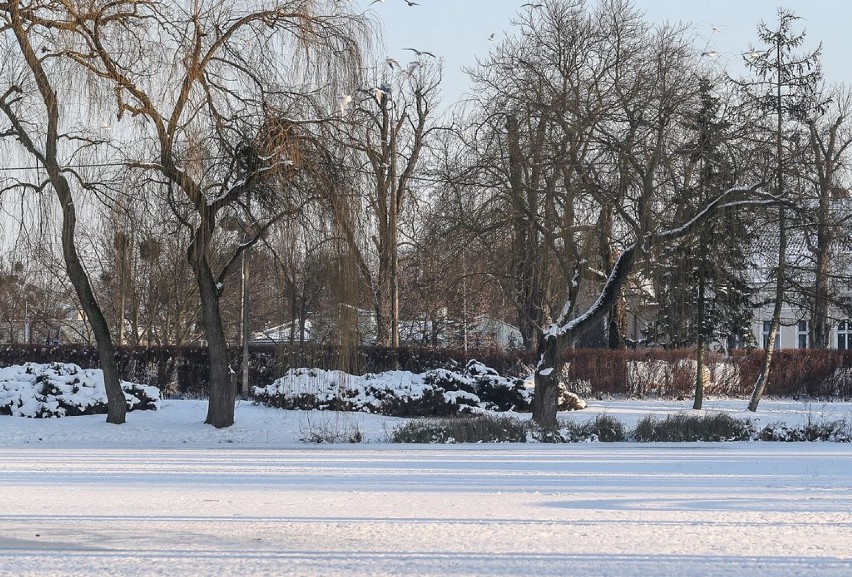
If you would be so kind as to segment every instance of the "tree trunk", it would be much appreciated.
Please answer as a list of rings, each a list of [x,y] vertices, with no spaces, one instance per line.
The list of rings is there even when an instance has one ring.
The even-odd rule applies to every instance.
[[[702,245],[700,259],[700,267],[698,283],[698,288],[697,309],[696,314],[697,318],[696,323],[697,330],[696,347],[696,360],[697,366],[695,384],[695,392],[693,409],[698,410],[702,409],[704,388],[704,375],[705,319],[705,272],[703,243]]]
[[[251,392],[249,384],[249,363],[250,357],[249,350],[250,330],[249,307],[249,265],[248,261],[249,251],[248,249],[242,253],[241,298],[242,302],[241,311],[241,335],[242,353],[241,388],[240,392],[242,398],[248,398]]]
[[[236,396],[236,385],[230,377],[226,339],[221,320],[219,297],[212,274],[204,261],[201,270],[195,272],[200,294],[202,319],[208,344],[209,364],[208,380],[209,390],[209,400],[207,418],[204,422],[218,428],[228,427],[234,424],[234,415]]]
[[[539,352],[541,361],[534,375],[533,420],[540,428],[549,431],[556,430],[558,426],[557,416],[558,410],[558,377],[561,364],[559,358],[560,353],[564,348],[561,339],[542,339]]]
[[[378,345],[384,347],[392,347],[392,335],[391,274],[390,260],[389,255],[380,255],[378,264],[377,289],[375,293],[377,341]]]
[[[825,349],[829,348],[829,339],[830,335],[828,317],[828,281],[830,273],[829,266],[829,260],[824,253],[824,248],[819,246],[817,255],[814,300],[814,306],[812,315],[811,330],[811,347],[819,349]]]
[[[829,216],[830,190],[821,190],[820,206],[818,214],[814,292],[814,297],[811,324],[811,344],[812,348],[825,349],[829,347],[829,329],[828,312],[830,268],[831,261],[829,254],[831,243],[828,220]]]
[[[695,395],[693,407],[694,410],[700,410],[703,404],[704,382],[704,341],[703,337],[699,337],[696,349],[696,360],[697,366],[695,384]]]
[[[122,424],[126,422],[127,403],[120,383],[114,348],[107,322],[91,288],[87,274],[80,261],[75,245],[76,213],[70,189],[64,178],[55,170],[56,174],[51,174],[51,180],[62,208],[63,221],[61,238],[64,258],[68,275],[94,334],[99,357],[99,364],[103,373],[108,410],[106,422],[114,424]]]
[[[748,407],[749,411],[755,412],[767,385],[771,363],[775,347],[775,339],[779,329],[781,313],[784,297],[784,282],[786,250],[787,242],[784,210],[782,206],[779,210],[779,252],[776,282],[775,300],[768,338],[764,352],[760,372],[754,386],[753,393]]]
[[[208,345],[209,363],[208,377],[209,395],[208,411],[205,423],[221,428],[233,426],[236,397],[236,383],[231,379],[228,359],[226,339],[222,323],[219,300],[220,291],[207,260],[207,253],[215,219],[215,215],[202,211],[200,226],[196,229],[188,251],[189,261],[194,273],[199,291],[202,321]]]
[[[613,304],[607,316],[607,345],[609,349],[616,350],[625,349],[625,338],[627,323],[627,317],[626,304],[624,298],[619,297]]]
[[[596,302],[580,316],[572,320],[559,318],[549,332],[540,335],[539,348],[539,361],[534,378],[535,384],[533,407],[533,420],[543,429],[553,430],[557,425],[558,395],[558,378],[561,362],[559,357],[566,347],[572,343],[576,337],[597,324],[607,315],[633,266],[637,249],[635,244],[622,251],[612,268],[611,273]]]

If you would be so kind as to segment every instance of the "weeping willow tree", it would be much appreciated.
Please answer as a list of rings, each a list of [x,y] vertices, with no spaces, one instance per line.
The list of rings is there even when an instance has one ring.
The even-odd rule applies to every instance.
[[[275,221],[295,210],[296,194],[312,171],[313,154],[292,154],[310,143],[299,123],[316,119],[316,100],[334,100],[341,85],[354,82],[366,30],[362,18],[337,1],[261,0],[238,3],[123,0],[81,5],[59,2],[42,5],[41,12],[28,12],[32,27],[45,26],[43,15],[62,23],[63,34],[73,35],[73,60],[111,88],[117,120],[139,146],[127,149],[128,165],[163,183],[176,222],[190,232],[188,255],[201,301],[201,316],[210,353],[208,423],[218,428],[233,425],[236,387],[231,379],[219,300],[225,280],[239,265],[241,253],[257,242]],[[229,256],[223,256],[221,218],[227,211],[238,212],[257,234],[241,239]],[[266,189],[270,202],[258,203],[257,189]]]
[[[9,123],[2,133],[3,137],[13,137],[26,157],[33,159],[45,172],[44,178],[37,174],[35,181],[19,180],[14,186],[36,192],[52,189],[60,208],[61,220],[61,249],[66,271],[79,303],[94,334],[107,397],[107,422],[120,425],[126,421],[127,404],[120,384],[114,345],[108,322],[92,286],[83,256],[78,249],[78,221],[83,193],[100,190],[104,194],[107,186],[84,177],[81,171],[72,166],[98,146],[103,137],[93,133],[75,115],[92,108],[81,102],[73,106],[62,97],[69,93],[62,90],[86,77],[85,72],[70,66],[76,53],[64,45],[68,41],[61,3],[35,3],[12,1],[0,5],[0,17],[3,21],[3,42],[8,59],[3,66],[4,85],[0,90],[0,109]]]

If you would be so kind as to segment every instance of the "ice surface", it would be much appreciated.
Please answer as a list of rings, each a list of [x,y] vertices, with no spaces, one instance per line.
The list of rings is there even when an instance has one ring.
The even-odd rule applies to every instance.
[[[203,424],[207,409],[205,401],[166,400],[159,411],[133,412],[124,426],[106,424],[103,415],[46,420],[0,417],[0,576],[216,576],[295,575],[312,577],[361,576],[506,576],[741,577],[846,576],[852,574],[852,445],[835,443],[729,443],[399,446],[381,442],[401,419],[365,414],[281,410],[240,402],[234,427],[218,430]],[[565,414],[568,418],[588,420],[605,413],[632,424],[642,415],[687,411],[691,401],[589,401],[589,409]],[[765,400],[755,417],[763,422],[850,418],[849,403],[814,404]],[[306,429],[317,427],[359,427],[369,444],[308,446],[297,441]],[[708,401],[708,409],[747,417],[744,400]]]

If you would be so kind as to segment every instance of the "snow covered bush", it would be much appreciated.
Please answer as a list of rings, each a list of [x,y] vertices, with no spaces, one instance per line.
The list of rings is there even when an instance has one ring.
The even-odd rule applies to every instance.
[[[852,397],[852,369],[845,367],[837,367],[830,376],[826,378],[821,385],[821,388],[827,398],[846,400]]]
[[[319,369],[292,369],[268,386],[253,388],[255,402],[285,409],[316,409],[358,411],[397,416],[444,416],[479,413],[483,411],[523,411],[529,409],[531,393],[524,385],[523,380],[503,377],[481,363],[472,360],[461,370],[435,369],[419,374],[406,371],[395,371],[357,376],[337,371],[327,371]]]
[[[643,398],[649,395],[662,395],[666,390],[671,379],[671,365],[665,361],[657,360],[650,360],[648,361],[630,361],[627,365],[627,379],[629,390],[629,396],[634,397]]]
[[[49,364],[25,363],[26,364],[0,368],[0,414],[36,418],[59,417],[107,413],[107,400],[103,380],[103,372],[99,369],[82,369],[74,364],[53,363]],[[155,410],[159,407],[160,391],[155,387],[121,381],[129,410]]]
[[[643,442],[692,442],[745,441],[753,439],[754,433],[752,421],[747,419],[738,419],[725,413],[698,415],[679,413],[662,419],[649,415],[639,420],[633,434],[636,441]]]

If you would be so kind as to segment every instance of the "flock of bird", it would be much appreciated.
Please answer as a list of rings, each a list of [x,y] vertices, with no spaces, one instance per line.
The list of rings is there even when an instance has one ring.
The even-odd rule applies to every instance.
[[[429,51],[412,48],[404,48],[403,50],[412,52],[416,57],[416,59],[408,63],[405,68],[406,73],[410,75],[418,68],[423,65],[423,57],[437,58],[435,54]],[[369,89],[362,89],[359,91],[368,94],[380,104],[383,98],[390,98],[391,94],[391,86],[385,83],[378,85]],[[339,103],[341,115],[344,115],[353,101],[353,94],[344,94],[339,97]],[[398,60],[392,57],[387,57],[385,61],[388,66],[392,69],[402,70],[402,66]],[[539,3],[528,2],[521,5],[522,8],[526,7],[532,9],[537,9],[542,8],[546,5]],[[402,0],[410,7],[419,6],[419,3],[412,0]],[[383,4],[386,0],[372,0],[367,6],[371,6],[378,3]],[[497,34],[493,33],[488,36],[488,41],[493,42]]]
[[[392,89],[390,85],[385,82],[379,85],[368,89],[361,89],[360,91],[368,94],[375,99],[377,103],[381,104],[383,98],[390,98]],[[406,68],[406,73],[410,75],[419,67],[423,65],[422,57],[426,56],[436,58],[434,53],[427,51],[423,51],[413,48],[404,48],[403,50],[412,51],[417,57],[417,59],[409,63]],[[339,103],[341,115],[345,115],[346,111],[353,101],[353,94],[344,94],[339,97]],[[391,57],[387,57],[386,64],[392,69],[402,69],[399,61]]]
[[[409,7],[413,6],[417,6],[420,4],[419,3],[411,1],[412,0],[403,0]],[[371,5],[377,3],[384,3],[385,0],[374,0],[368,5]]]

